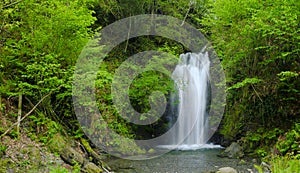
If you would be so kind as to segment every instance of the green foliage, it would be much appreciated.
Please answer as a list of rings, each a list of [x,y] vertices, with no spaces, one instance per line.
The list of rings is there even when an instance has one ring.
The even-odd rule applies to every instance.
[[[22,161],[19,163],[18,163],[20,167],[24,167],[24,168],[30,165],[31,164],[33,164],[28,160],[24,160]]]
[[[271,171],[275,173],[294,173],[299,172],[300,162],[300,160],[298,159],[292,159],[288,157],[281,157],[279,158],[274,158],[271,163],[272,165]]]
[[[241,88],[246,86],[247,85],[251,85],[261,82],[262,80],[255,78],[247,78],[245,79],[241,82],[239,82],[235,84],[228,88],[226,89],[228,90]]]
[[[84,131],[83,133],[82,129],[78,128],[80,129],[77,129],[74,133],[74,137],[73,135],[74,139],[81,139],[84,135]]]
[[[282,81],[286,81],[292,79],[290,78],[295,78],[299,76],[299,74],[295,72],[287,71],[282,71],[281,73],[277,74],[279,76],[279,80]]]
[[[57,0],[49,2],[44,2],[25,0],[14,4],[5,8],[1,11],[1,19],[4,33],[0,33],[3,36],[1,49],[1,57],[0,59],[2,80],[6,85],[2,86],[0,90],[6,95],[14,95],[14,93],[19,92],[30,98],[31,101],[38,101],[42,96],[51,91],[61,92],[57,96],[57,102],[48,104],[55,108],[62,101],[64,101],[71,96],[71,78],[73,70],[73,66],[82,48],[90,37],[91,30],[88,27],[96,20],[92,16],[92,11],[87,8],[88,1],[74,1],[66,3],[65,1]]]
[[[67,169],[64,167],[50,167],[50,173],[69,173],[68,169]]]
[[[7,148],[8,147],[2,144],[0,144],[0,158],[4,155]]]
[[[34,113],[30,117],[29,122],[31,126],[28,130],[32,137],[36,136],[30,132],[37,131],[37,138],[44,143],[47,143],[52,137],[60,129],[59,124],[63,124],[71,130],[75,129],[77,126],[72,108],[72,79],[75,63],[81,51],[94,32],[90,26],[94,23],[96,19],[93,15],[92,4],[92,0],[78,0],[72,1],[58,0],[48,1],[25,0],[16,2],[8,1],[0,1],[0,21],[1,25],[0,54],[0,93],[3,98],[12,98],[20,93],[23,95],[23,112],[29,111],[42,97],[50,93],[52,95],[47,98],[36,108]],[[0,104],[1,110],[4,105]]]
[[[16,138],[20,135],[19,134],[15,129],[12,129],[9,133],[8,135],[13,138],[15,139]]]
[[[257,133],[258,128],[271,129],[275,127],[282,129],[288,129],[295,121],[299,120],[299,90],[300,84],[299,76],[300,66],[299,57],[300,51],[299,22],[300,14],[299,10],[300,6],[299,2],[295,0],[282,1],[278,0],[273,1],[269,0],[262,2],[255,0],[217,0],[215,1],[210,1],[210,5],[204,18],[201,20],[206,27],[202,31],[209,35],[212,42],[225,70],[226,78],[228,89],[227,105],[222,128],[222,133],[228,138],[232,140],[236,140],[238,136],[248,136],[250,143],[259,143],[252,145],[261,146],[259,142],[267,137],[266,134]],[[276,141],[276,137],[271,139]],[[246,135],[250,132],[250,136]]]
[[[56,134],[61,130],[61,126],[56,122],[46,117],[41,113],[37,114],[39,115],[32,115],[28,117],[32,120],[32,127],[37,129],[37,134],[38,140],[44,143],[45,144],[49,142],[53,137]]]
[[[51,137],[47,143],[48,148],[53,152],[59,155],[66,146],[67,148],[68,142],[67,144],[67,139],[66,137],[61,135],[60,133],[57,133],[55,134]]]
[[[252,152],[253,150],[255,154],[260,157],[264,157],[273,152],[272,150],[273,148],[269,146],[271,146],[275,145],[277,139],[283,134],[283,130],[279,129],[280,128],[275,128],[271,130],[265,131],[267,130],[263,128],[259,128],[255,131],[257,132],[252,132],[248,134],[247,134],[245,138],[243,138],[243,148],[245,148],[247,152]]]
[[[0,93],[0,115],[2,113],[2,111],[4,111],[6,107],[5,104],[2,103],[2,97]],[[1,129],[0,132],[1,132]],[[0,92],[1,93],[1,92]]]
[[[243,110],[242,106],[234,109],[240,109],[238,112],[238,110],[232,114],[231,115],[227,113],[225,116],[222,128],[220,131],[225,137],[226,139],[233,140],[235,139],[237,135],[242,133],[243,123],[242,123],[244,118],[242,114],[241,115],[241,110]]]
[[[150,0],[129,0],[125,1],[109,0],[96,0],[94,4],[94,8],[99,22],[104,26],[111,23],[114,21],[127,17],[135,15],[146,14],[158,14],[169,15],[175,17],[179,19],[195,25],[196,26],[201,26],[200,20],[205,12],[207,8],[208,0],[194,0],[192,1],[188,0],[170,1],[158,0],[154,1]]]
[[[54,167],[55,166],[49,166],[50,172],[51,173],[80,173],[81,171],[81,166],[77,164],[76,163],[73,167],[72,165],[72,169],[68,169],[62,166],[58,166]]]
[[[264,173],[263,168],[261,166],[254,164],[254,168],[260,173]]]
[[[119,113],[113,105],[111,91],[113,77],[116,82],[115,72],[119,67],[121,65],[126,66],[127,70],[123,70],[119,81],[129,81],[129,76],[132,75],[131,71],[141,70],[139,65],[134,65],[134,63],[122,62],[137,51],[139,52],[145,50],[156,50],[166,52],[175,56],[171,58],[169,57],[148,55],[152,60],[146,63],[145,67],[143,67],[144,72],[141,73],[132,80],[128,92],[122,90],[123,94],[129,94],[130,103],[122,103],[119,109],[129,115],[133,114],[133,110],[142,113],[147,113],[150,109],[150,101],[157,98],[148,98],[153,92],[158,91],[162,92],[167,99],[169,93],[173,90],[173,82],[170,78],[170,73],[169,69],[177,63],[177,58],[184,49],[183,46],[173,41],[158,37],[140,37],[133,40],[131,40],[126,52],[124,52],[124,44],[121,44],[115,48],[101,64],[98,72],[96,82],[95,80],[97,103],[102,116],[106,121],[109,127],[119,134],[125,137],[132,138],[130,139],[154,135],[161,132],[153,132],[153,126],[147,126],[140,127],[129,123],[119,115]],[[148,115],[140,117],[140,120],[146,121],[150,118],[154,118],[155,114]],[[127,107],[131,105],[134,109],[128,111]],[[117,87],[121,87],[124,83],[119,83]],[[119,100],[119,94],[114,98]],[[151,102],[154,104],[160,104],[160,102]],[[159,121],[155,125],[163,122]],[[143,130],[137,130],[143,128]]]
[[[295,123],[295,127],[291,129],[291,130],[287,132],[280,138],[278,140],[276,144],[276,148],[280,151],[281,154],[286,155],[291,155],[291,157],[296,159],[300,159],[300,123]]]
[[[77,163],[72,167],[72,171],[70,172],[75,173],[80,173],[81,171],[81,165]]]
[[[7,169],[8,167],[14,165],[12,166],[17,166],[13,163],[10,163],[12,162],[8,159],[0,159],[0,171],[3,172],[7,172]]]

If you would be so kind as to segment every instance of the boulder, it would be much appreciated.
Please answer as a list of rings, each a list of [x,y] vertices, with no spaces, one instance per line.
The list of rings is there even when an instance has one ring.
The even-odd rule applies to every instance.
[[[78,152],[71,147],[67,147],[63,149],[60,155],[63,160],[67,163],[71,165],[75,165],[77,162],[79,165],[83,165],[84,161],[84,157]]]
[[[238,173],[237,170],[233,169],[235,168],[227,167],[222,167],[224,168],[220,168],[216,173]]]
[[[87,173],[101,173],[104,171],[102,169],[93,163],[91,162],[87,163],[82,169],[82,172]]]
[[[265,173],[270,173],[271,171],[271,165],[268,164],[264,162],[262,162],[260,166],[263,170],[264,172]]]
[[[224,152],[219,155],[223,157],[236,158],[241,158],[245,155],[244,154],[242,147],[238,144],[239,143],[233,142],[230,146],[226,148]]]

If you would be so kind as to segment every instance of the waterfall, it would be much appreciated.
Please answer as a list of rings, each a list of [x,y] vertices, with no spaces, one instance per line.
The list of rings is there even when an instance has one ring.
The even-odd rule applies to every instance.
[[[184,150],[192,150],[204,148],[218,148],[222,147],[218,145],[206,144],[208,138],[207,134],[209,129],[208,114],[207,109],[209,97],[209,82],[210,78],[209,76],[210,62],[208,52],[203,52],[199,53],[191,53],[181,54],[179,62],[172,74],[172,78],[175,82],[176,92],[171,95],[171,115],[170,122],[173,126],[176,123],[175,131],[168,140],[167,144],[159,147],[164,148]]]
[[[177,114],[178,128],[176,129],[176,133],[171,140],[171,144],[180,144],[178,148],[184,149],[193,148],[199,148],[206,143],[207,139],[206,138],[207,127],[208,127],[206,107],[207,107],[207,97],[209,82],[209,73],[210,63],[207,51],[204,53],[188,53],[180,55],[180,61],[173,72],[172,77],[176,85],[177,95],[175,103],[172,103],[177,110]],[[178,99],[177,104],[176,100]]]

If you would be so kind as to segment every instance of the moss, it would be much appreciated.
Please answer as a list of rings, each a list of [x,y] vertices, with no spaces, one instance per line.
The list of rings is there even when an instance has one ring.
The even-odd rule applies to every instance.
[[[61,153],[64,148],[66,147],[67,143],[65,137],[59,133],[58,133],[54,135],[53,136],[50,140],[47,145],[48,145],[48,146],[51,151],[52,152]]]
[[[6,172],[6,168],[8,164],[8,159],[1,159],[0,162],[0,172]]]
[[[93,150],[86,139],[82,138],[81,137],[81,142],[82,144],[89,153],[93,152]]]
[[[0,172],[7,172],[8,169],[12,169],[15,170],[12,168],[16,168],[17,165],[10,161],[12,160],[8,159],[0,159]]]

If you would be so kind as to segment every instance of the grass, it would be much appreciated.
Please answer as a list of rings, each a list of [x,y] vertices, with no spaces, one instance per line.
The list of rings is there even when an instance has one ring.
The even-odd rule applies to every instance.
[[[287,157],[280,157],[273,159],[271,163],[272,165],[272,172],[277,173],[299,173],[300,171],[300,161],[299,159],[295,159]]]
[[[286,156],[280,156],[282,157],[277,157],[273,158],[270,160],[271,168],[271,172],[274,173],[299,173],[300,171],[300,160],[298,159],[293,158]],[[254,165],[254,166],[259,173],[264,173],[264,169],[266,169],[262,166]]]

